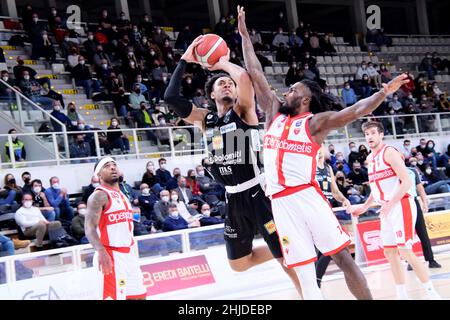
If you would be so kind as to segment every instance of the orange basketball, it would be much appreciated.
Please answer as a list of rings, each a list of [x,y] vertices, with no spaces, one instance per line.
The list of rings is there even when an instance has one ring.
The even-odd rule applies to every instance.
[[[203,41],[198,45],[194,48],[195,57],[200,64],[205,67],[209,67],[213,65],[218,62],[221,57],[227,55],[228,51],[228,47],[224,39],[219,36],[215,34],[207,34],[203,37]]]

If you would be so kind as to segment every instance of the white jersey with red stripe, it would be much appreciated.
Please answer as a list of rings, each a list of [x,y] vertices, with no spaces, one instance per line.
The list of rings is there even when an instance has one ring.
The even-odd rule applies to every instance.
[[[308,122],[313,115],[310,113],[304,113],[294,116],[290,116],[279,113],[274,119],[264,137],[264,163],[266,183],[266,195],[270,196],[285,190],[286,188],[315,183],[316,165],[316,157],[320,146],[312,140],[309,130]]]
[[[369,182],[371,190],[371,194],[373,195],[374,199],[377,203],[381,204],[392,199],[400,185],[400,180],[394,171],[391,165],[388,164],[385,160],[385,153],[388,147],[394,148],[388,145],[383,145],[381,149],[375,154],[373,152],[367,157],[368,163],[368,168]],[[409,193],[404,196],[409,196]]]
[[[130,247],[134,244],[133,235],[133,213],[131,204],[127,198],[121,192],[102,185],[96,188],[96,191],[100,190],[106,193],[108,197],[108,204],[102,212],[99,223],[98,228],[101,243],[106,247],[119,248],[126,247]]]

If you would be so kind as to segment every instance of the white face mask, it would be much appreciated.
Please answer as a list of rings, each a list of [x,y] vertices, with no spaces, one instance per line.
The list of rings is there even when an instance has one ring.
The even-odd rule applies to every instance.
[[[31,208],[33,204],[33,201],[31,201],[27,200],[29,201],[24,201],[23,204],[24,207],[27,208]]]
[[[86,64],[85,63],[85,62],[86,61],[82,60],[78,62],[82,65]]]
[[[114,121],[110,123],[112,124],[111,125],[115,127],[116,126],[119,124],[115,121]]]
[[[86,215],[87,211],[87,209],[86,208],[82,208],[78,210],[79,215],[84,216]]]
[[[30,80],[30,76],[29,75],[25,75],[24,78],[26,80]]]
[[[169,196],[164,196],[160,199],[164,202],[168,202],[169,200]]]
[[[161,170],[162,169],[165,169],[166,168],[166,164],[164,163],[160,165]]]
[[[428,144],[428,148],[432,149],[433,148],[433,144]]]
[[[178,195],[172,195],[171,198],[172,201],[178,201]]]
[[[142,190],[142,194],[147,195],[150,193],[150,189],[149,188],[145,188],[143,189]]]
[[[91,185],[95,188],[96,188],[101,184],[97,183],[94,183]]]
[[[170,215],[172,218],[178,218],[179,216],[179,215],[178,211],[174,211],[176,212],[171,212]]]
[[[412,163],[411,161],[411,166],[415,167],[416,165],[417,167],[417,162],[413,161]]]
[[[93,40],[94,38],[94,36],[93,35],[89,35],[88,38],[89,40]]]
[[[208,216],[210,216],[210,210],[206,210],[201,212],[203,213],[201,214]]]
[[[350,149],[351,152],[356,152],[357,148],[356,150],[356,147],[353,147],[351,148]]]
[[[102,66],[105,70],[106,69],[108,68],[108,64],[102,64]]]
[[[42,188],[40,187],[35,187],[34,189],[33,187],[33,192],[37,194],[41,192]]]
[[[424,161],[423,160],[419,160],[418,163],[420,165],[422,165]]]
[[[431,168],[427,168],[426,171],[426,172],[429,176],[432,172],[432,169]]]
[[[205,173],[204,171],[200,171],[196,174],[200,177],[202,177],[206,174]]]
[[[166,120],[160,120],[160,124],[163,125],[167,124],[166,123]]]
[[[52,185],[52,188],[58,190],[60,189],[59,183],[56,183]]]
[[[342,156],[338,156],[336,159],[339,161],[343,161],[344,159],[344,157]]]
[[[3,81],[7,82],[9,78],[10,77],[5,76],[1,78],[3,79]]]

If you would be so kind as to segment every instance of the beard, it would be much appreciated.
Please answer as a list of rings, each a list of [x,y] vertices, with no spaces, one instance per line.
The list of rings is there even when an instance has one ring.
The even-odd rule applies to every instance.
[[[232,97],[228,96],[224,96],[221,100],[222,100],[222,103],[226,104],[230,104],[235,102],[235,101]]]

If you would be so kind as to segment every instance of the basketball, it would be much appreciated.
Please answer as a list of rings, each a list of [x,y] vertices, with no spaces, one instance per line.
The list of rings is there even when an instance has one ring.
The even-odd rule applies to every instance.
[[[228,51],[228,47],[224,39],[219,36],[215,34],[208,34],[203,37],[203,42],[195,47],[195,56],[197,60],[202,66],[207,67],[213,66],[214,64],[218,62],[221,57],[227,55]]]

